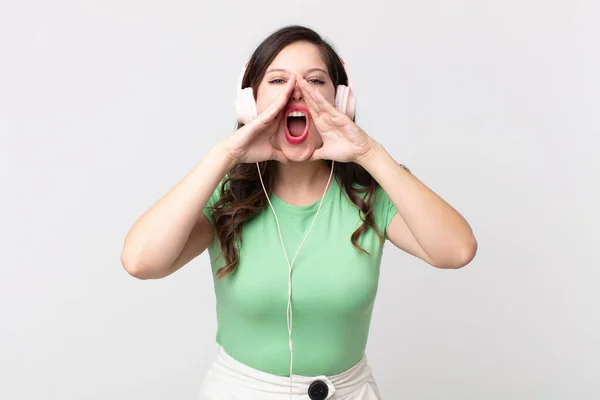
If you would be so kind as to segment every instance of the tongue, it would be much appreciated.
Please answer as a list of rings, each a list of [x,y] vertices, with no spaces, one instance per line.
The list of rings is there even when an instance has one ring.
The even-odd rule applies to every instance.
[[[302,135],[304,132],[306,126],[306,122],[304,118],[290,118],[290,120],[288,123],[288,128],[290,135],[294,137],[298,137]]]

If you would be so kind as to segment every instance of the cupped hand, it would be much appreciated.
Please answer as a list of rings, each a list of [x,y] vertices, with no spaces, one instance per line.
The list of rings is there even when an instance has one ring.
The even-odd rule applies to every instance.
[[[296,84],[296,76],[292,75],[280,94],[272,104],[254,119],[233,133],[223,144],[229,156],[237,163],[252,163],[270,160],[276,160],[283,163],[287,163],[289,161],[280,149],[276,149],[273,145],[273,141],[280,125],[285,119],[281,112],[287,103],[292,92]]]
[[[303,77],[297,77],[302,93],[303,97],[309,109],[313,122],[323,141],[323,146],[315,150],[311,156],[311,160],[323,159],[344,162],[358,162],[367,155],[373,149],[375,141],[371,138],[350,118],[346,114],[339,111],[335,106],[328,102],[320,92],[309,84]]]

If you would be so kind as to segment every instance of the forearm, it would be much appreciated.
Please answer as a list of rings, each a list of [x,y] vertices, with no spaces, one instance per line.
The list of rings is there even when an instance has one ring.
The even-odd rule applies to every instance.
[[[138,270],[142,269],[149,274],[169,268],[179,255],[210,197],[223,177],[236,164],[225,155],[220,145],[210,150],[203,160],[175,186],[139,218],[130,230],[126,237],[121,257],[131,270]]]
[[[423,250],[436,265],[463,265],[469,262],[475,254],[477,243],[470,226],[464,218],[451,206],[396,162],[379,143],[374,142],[372,151],[359,162],[374,178],[388,195],[407,225],[416,240]]]

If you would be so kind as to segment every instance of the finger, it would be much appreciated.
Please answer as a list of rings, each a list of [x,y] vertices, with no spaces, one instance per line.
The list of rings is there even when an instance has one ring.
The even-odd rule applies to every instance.
[[[296,77],[292,74],[283,91],[279,95],[273,103],[255,119],[256,123],[260,125],[264,125],[269,123],[274,117],[278,115],[287,103],[296,83]]]
[[[320,91],[313,89],[307,81],[302,78],[300,80],[300,86],[304,95],[306,93],[309,98],[309,100],[315,110],[320,113],[325,112],[336,116],[339,112],[331,103],[327,101]]]
[[[299,85],[305,101],[308,106],[310,111],[317,115],[322,111],[320,106],[315,100],[313,96],[313,89],[309,85],[304,78],[298,76]]]

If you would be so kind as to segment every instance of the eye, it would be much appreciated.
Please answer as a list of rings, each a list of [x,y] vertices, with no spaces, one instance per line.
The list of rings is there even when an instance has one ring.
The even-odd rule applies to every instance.
[[[274,84],[284,83],[284,80],[282,79],[274,79],[267,82]]]
[[[314,78],[315,79],[310,79],[308,80],[309,82],[314,84],[323,85],[325,82],[322,80]]]

